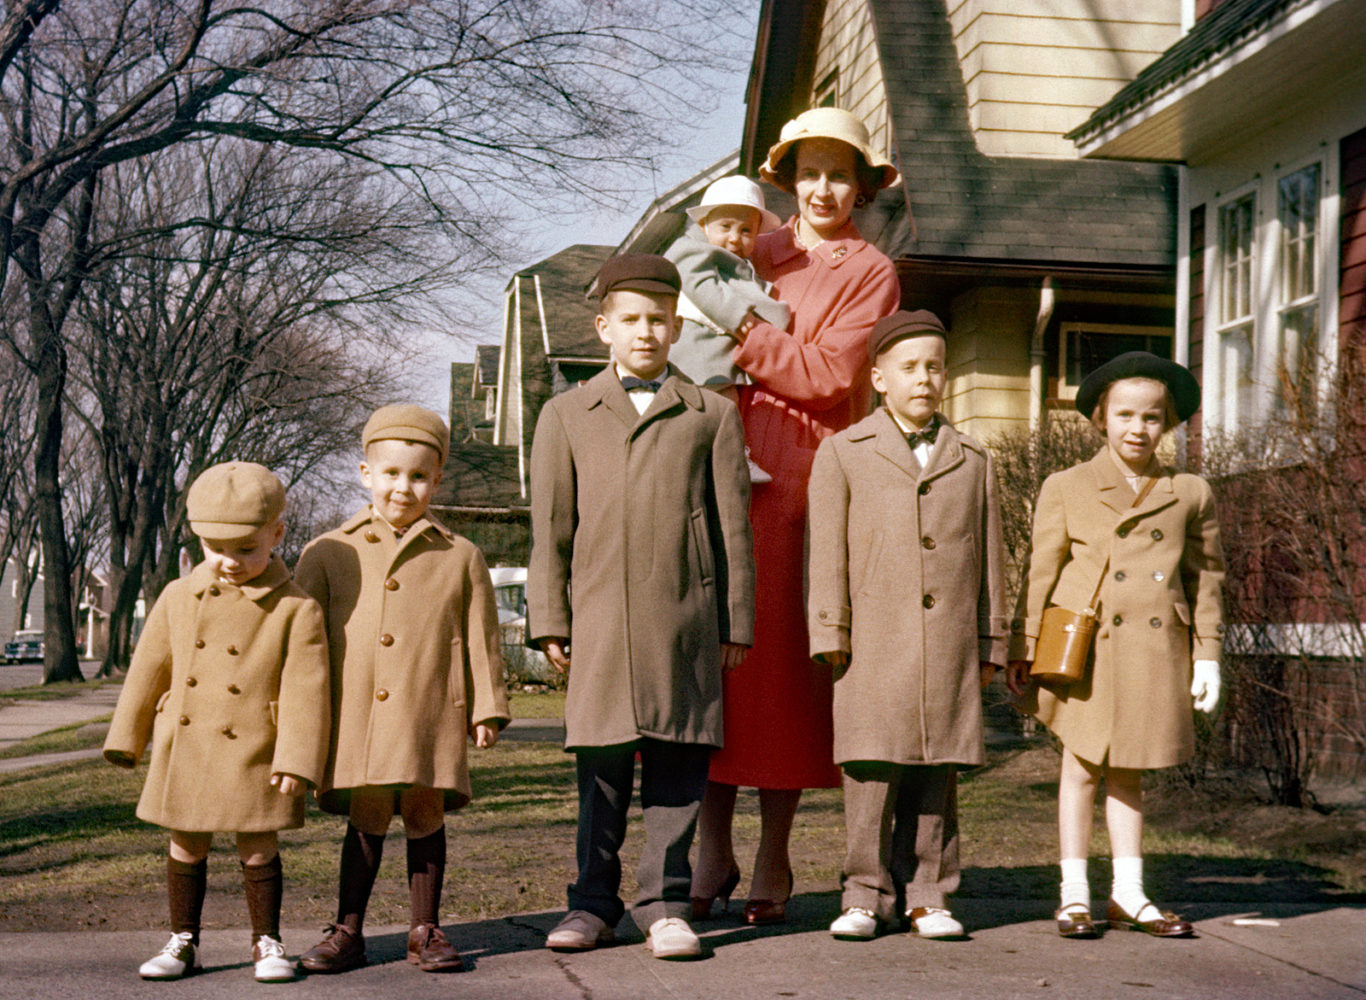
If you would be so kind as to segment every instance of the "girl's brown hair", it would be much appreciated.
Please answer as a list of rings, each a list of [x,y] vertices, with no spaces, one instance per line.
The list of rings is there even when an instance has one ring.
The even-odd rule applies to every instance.
[[[1174,398],[1169,387],[1160,380],[1143,377],[1135,377],[1134,379],[1161,385],[1163,389],[1163,433],[1167,432],[1179,425],[1180,421]],[[1113,381],[1101,391],[1090,417],[1090,422],[1103,436],[1106,432],[1105,416],[1110,390],[1116,382],[1130,379]]]

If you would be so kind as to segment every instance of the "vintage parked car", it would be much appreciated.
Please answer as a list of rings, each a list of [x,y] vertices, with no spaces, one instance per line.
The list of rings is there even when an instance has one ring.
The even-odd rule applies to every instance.
[[[525,646],[526,612],[526,587],[527,569],[523,567],[490,567],[490,576],[493,584],[502,640],[504,660],[508,675],[513,681],[540,683],[557,681],[558,676],[543,653]]]
[[[4,645],[4,663],[15,663],[29,661],[41,661],[44,657],[44,634],[42,630],[22,630],[15,633],[12,640]]]

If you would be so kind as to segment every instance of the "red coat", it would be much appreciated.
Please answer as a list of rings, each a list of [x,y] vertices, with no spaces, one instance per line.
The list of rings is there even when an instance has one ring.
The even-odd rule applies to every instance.
[[[720,783],[768,788],[835,787],[841,778],[833,759],[831,671],[809,660],[803,589],[806,492],[813,457],[819,442],[866,415],[871,391],[865,340],[876,320],[895,311],[901,298],[892,261],[860,237],[852,223],[808,253],[793,242],[794,218],[778,230],[759,237],[753,261],[760,276],[774,283],[774,296],[793,307],[791,332],[758,323],[735,353],[735,362],[753,377],[754,385],[742,387],[742,411],[751,457],[775,479],[754,488],[751,509],[756,561],[755,642],[743,665],[725,675],[723,748],[712,757],[711,778]]]

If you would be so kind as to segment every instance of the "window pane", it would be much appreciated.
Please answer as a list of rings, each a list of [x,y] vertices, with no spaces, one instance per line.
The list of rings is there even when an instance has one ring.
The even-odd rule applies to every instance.
[[[1225,331],[1220,335],[1220,393],[1226,415],[1225,428],[1230,431],[1236,430],[1238,425],[1251,417],[1253,400],[1252,335],[1252,326],[1250,324]]]
[[[1221,299],[1222,313],[1220,320],[1224,323],[1236,321],[1250,316],[1252,307],[1251,287],[1253,242],[1253,196],[1249,195],[1225,206],[1220,210],[1220,233],[1222,294]]]
[[[1277,375],[1276,405],[1279,413],[1284,414],[1298,410],[1294,415],[1306,420],[1312,418],[1317,411],[1318,379],[1322,367],[1318,338],[1318,313],[1317,302],[1297,308],[1285,310],[1281,318],[1281,360]]]
[[[1279,182],[1278,214],[1281,230],[1281,249],[1280,270],[1282,302],[1289,303],[1301,298],[1317,294],[1318,287],[1316,261],[1319,196],[1319,166],[1315,164],[1282,178]]]

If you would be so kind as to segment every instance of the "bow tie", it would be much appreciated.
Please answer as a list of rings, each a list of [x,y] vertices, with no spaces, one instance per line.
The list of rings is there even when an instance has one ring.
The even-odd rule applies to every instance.
[[[632,376],[625,376],[620,379],[623,389],[628,392],[635,390],[643,390],[651,392],[657,392],[663,383],[663,379],[645,380]]]
[[[910,447],[914,448],[921,442],[932,445],[936,442],[939,424],[936,419],[932,419],[930,423],[921,430],[907,433],[907,440]]]

